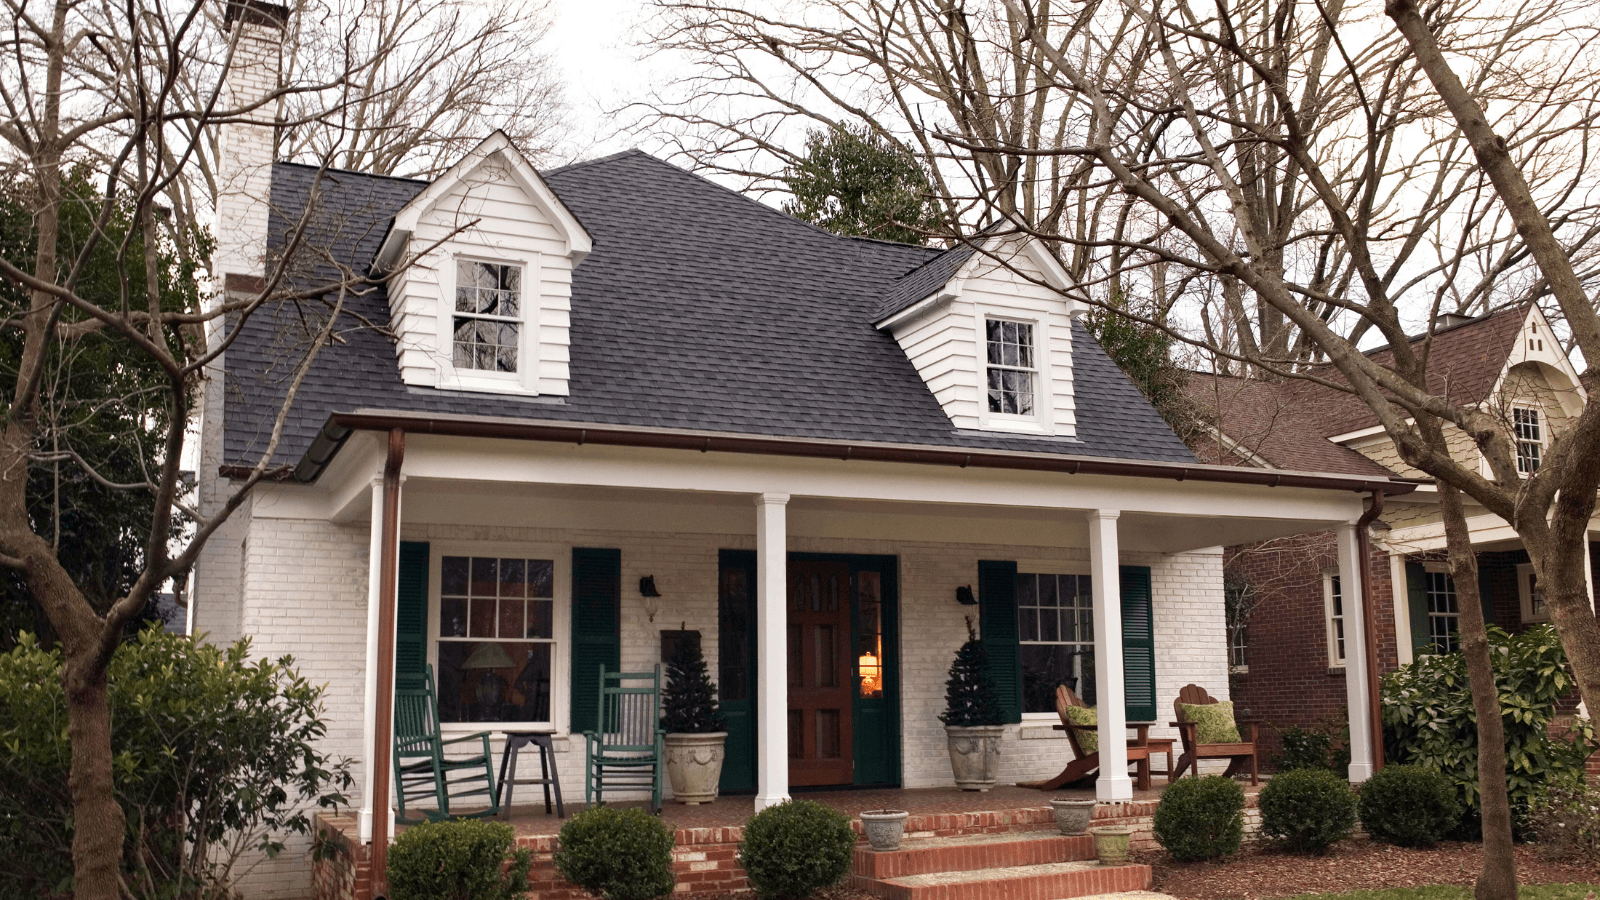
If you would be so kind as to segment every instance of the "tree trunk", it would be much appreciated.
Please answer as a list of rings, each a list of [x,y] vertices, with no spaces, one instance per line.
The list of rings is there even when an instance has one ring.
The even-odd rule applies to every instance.
[[[1505,740],[1502,713],[1493,671],[1478,586],[1477,569],[1460,494],[1450,484],[1441,480],[1438,485],[1451,569],[1459,611],[1459,629],[1477,723],[1479,792],[1483,835],[1483,866],[1474,889],[1475,900],[1516,900],[1518,895],[1509,800],[1505,772]]]
[[[114,793],[109,700],[106,668],[95,664],[95,647],[72,647],[83,642],[69,639],[62,677],[68,704],[68,723],[71,752],[69,787],[73,803],[74,900],[118,900],[121,895],[120,866],[123,854],[125,819]]]

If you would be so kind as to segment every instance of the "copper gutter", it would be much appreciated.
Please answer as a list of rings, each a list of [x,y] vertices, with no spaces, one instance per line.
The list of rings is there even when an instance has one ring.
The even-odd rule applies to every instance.
[[[373,831],[371,857],[370,899],[386,894],[387,851],[389,846],[391,758],[393,743],[393,710],[399,517],[400,504],[399,485],[405,450],[405,432],[398,427],[389,430],[387,457],[383,475],[382,545],[380,558],[377,679],[373,758]]]
[[[1373,602],[1371,552],[1368,527],[1383,512],[1385,495],[1383,490],[1373,490],[1370,505],[1356,523],[1363,615],[1364,645],[1367,680],[1368,708],[1374,772],[1383,770],[1384,757],[1380,686],[1378,669],[1376,621]]]
[[[1163,479],[1298,488],[1345,490],[1366,493],[1382,490],[1392,496],[1410,493],[1418,484],[1410,481],[1190,463],[1175,463],[1072,456],[1056,452],[962,449],[935,446],[752,435],[684,429],[653,428],[470,416],[445,416],[421,413],[364,410],[332,414],[294,473],[299,482],[315,481],[352,431],[387,431],[399,429],[412,434],[670,449],[862,461],[872,461]]]

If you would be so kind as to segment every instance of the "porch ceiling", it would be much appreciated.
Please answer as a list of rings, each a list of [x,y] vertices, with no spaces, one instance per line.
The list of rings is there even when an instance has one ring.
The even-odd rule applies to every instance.
[[[414,477],[406,481],[401,524],[447,524],[755,536],[755,515],[749,495],[716,492],[519,483]],[[1088,545],[1087,510],[966,503],[943,503],[794,496],[787,507],[790,538],[1002,544],[1024,547],[1087,549]],[[1183,514],[1126,513],[1119,522],[1119,543],[1125,553],[1172,553],[1329,529],[1330,520]],[[351,508],[351,519],[360,520],[368,514],[369,501]]]

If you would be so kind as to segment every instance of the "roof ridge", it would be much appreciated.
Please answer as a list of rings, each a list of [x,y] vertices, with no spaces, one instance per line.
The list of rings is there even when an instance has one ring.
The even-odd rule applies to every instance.
[[[377,173],[331,166],[314,165],[288,160],[274,160],[273,166],[282,166],[360,176],[370,178],[426,184],[431,184],[434,179],[410,176],[403,176],[381,173]]]
[[[617,160],[624,157],[634,155],[651,156],[638,148],[630,148],[591,159],[580,160],[549,169],[540,171],[541,177],[570,171]]]

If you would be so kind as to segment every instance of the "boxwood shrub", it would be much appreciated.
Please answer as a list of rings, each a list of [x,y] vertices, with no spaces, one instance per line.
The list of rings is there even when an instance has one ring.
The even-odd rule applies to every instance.
[[[588,809],[575,815],[562,827],[554,863],[561,875],[569,881],[606,900],[651,900],[671,893],[675,883],[672,854],[675,839],[672,831],[656,817],[641,809],[619,809],[601,806]]]
[[[1154,837],[1175,860],[1184,861],[1212,859],[1236,851],[1242,841],[1244,793],[1239,785],[1227,777],[1215,775],[1201,778],[1180,779],[1167,788],[1160,799],[1153,821]]]
[[[527,892],[531,850],[514,848],[514,829],[510,824],[462,819],[410,826],[395,839],[388,856],[387,875],[391,900],[516,900]]]
[[[817,891],[840,883],[850,866],[856,838],[848,816],[812,801],[791,800],[761,811],[746,824],[738,855],[740,865],[746,870],[752,889],[764,900],[803,900]]]
[[[1360,787],[1358,810],[1361,824],[1373,838],[1402,846],[1419,847],[1431,845],[1448,835],[1457,827],[1462,815],[1462,807],[1450,782],[1440,773],[1420,766],[1394,765],[1376,773]]]
[[[1276,775],[1268,782],[1259,795],[1263,834],[1277,841],[1287,849],[1298,852],[1321,853],[1334,843],[1350,835],[1356,823],[1357,799],[1346,780],[1325,769],[1300,769]]]

